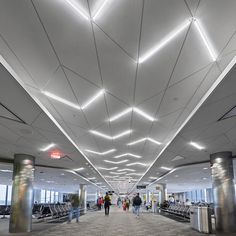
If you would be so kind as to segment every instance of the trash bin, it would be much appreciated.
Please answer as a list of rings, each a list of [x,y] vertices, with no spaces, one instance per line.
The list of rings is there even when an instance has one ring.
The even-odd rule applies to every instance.
[[[192,206],[190,209],[190,219],[191,227],[196,230],[202,233],[211,233],[212,231],[211,214],[210,208],[206,206]]]

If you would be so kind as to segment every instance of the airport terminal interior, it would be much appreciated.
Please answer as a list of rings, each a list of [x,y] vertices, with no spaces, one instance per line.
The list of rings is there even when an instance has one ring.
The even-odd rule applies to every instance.
[[[236,0],[0,0],[0,236],[24,236],[32,235],[53,236],[157,236],[236,235],[236,198],[235,194],[236,152]]]

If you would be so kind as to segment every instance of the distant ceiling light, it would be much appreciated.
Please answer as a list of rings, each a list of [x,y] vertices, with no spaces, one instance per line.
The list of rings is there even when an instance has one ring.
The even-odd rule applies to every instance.
[[[119,175],[126,174],[128,172],[109,172],[112,174]]]
[[[205,167],[202,169],[207,170],[208,170],[208,167]]]
[[[95,20],[101,15],[101,11],[102,12],[109,1],[110,0],[104,0],[100,7],[99,7],[93,17],[93,20]]]
[[[108,178],[116,178],[120,176],[107,176],[107,175],[103,177]]]
[[[156,177],[151,177],[153,176],[149,177],[150,179],[155,180],[158,178]]]
[[[108,160],[104,160],[104,162],[115,164],[119,164],[123,163],[128,162],[128,160],[124,160],[118,161],[117,162]]]
[[[126,166],[132,166],[137,165],[146,166],[148,165],[140,162],[136,162],[132,163],[126,164]]]
[[[129,176],[142,176],[144,174],[134,173],[129,173],[125,175]]]
[[[209,39],[207,37],[204,29],[201,25],[198,19],[194,18],[194,24],[196,27],[206,47],[213,61],[216,61],[217,57],[212,45],[209,43]]]
[[[132,131],[133,130],[128,130],[114,136],[110,136],[99,132],[94,130],[90,130],[90,132],[98,136],[100,136],[104,138],[112,140],[113,139],[117,139],[123,136],[131,133]]]
[[[159,145],[161,145],[161,143],[151,138],[147,137],[145,138],[143,138],[132,142],[127,144],[128,146],[135,145],[136,144],[147,140]]]
[[[170,161],[175,161],[182,160],[185,158],[181,156],[177,156],[175,157]]]
[[[69,106],[79,110],[81,110],[81,107],[76,104],[69,101],[56,95],[46,91],[42,91],[42,93],[51,98],[57,101]]]
[[[138,108],[135,107],[133,108],[134,112],[135,112],[141,116],[153,122],[154,120],[155,122],[155,118],[149,115]]]
[[[89,180],[93,180],[97,178],[95,177],[86,178]]]
[[[207,180],[207,178],[205,177],[201,178],[204,180]]]
[[[105,90],[103,89],[101,90],[95,95],[80,108],[85,109],[92,103],[100,97],[105,93]]]
[[[106,170],[114,170],[118,168],[119,167],[104,168],[106,167],[99,167],[99,169]]]
[[[60,174],[63,176],[66,174],[62,173]]]
[[[73,170],[76,171],[80,171],[85,169],[82,167],[78,168]]]
[[[50,144],[45,147],[41,149],[40,150],[44,152],[55,146],[55,144],[53,143],[51,144]]]
[[[115,158],[119,158],[125,156],[129,156],[137,158],[141,158],[142,156],[137,155],[130,153],[126,153],[112,157]]]
[[[109,119],[110,122],[114,121],[127,114],[131,112],[132,110],[132,108],[129,108],[127,109],[122,112],[115,115]]]
[[[98,152],[86,149],[85,151],[99,155],[105,155],[116,151],[116,149],[111,149],[107,151],[103,152]]]
[[[84,19],[89,20],[89,18],[85,12],[84,13],[84,9],[83,11],[79,6],[74,6],[76,5],[71,2],[73,1],[65,0],[75,11],[81,15]]]
[[[1,169],[0,171],[3,172],[8,173],[12,173],[14,171],[6,169]]]
[[[204,147],[200,145],[195,142],[192,142],[192,140],[189,144],[196,148],[200,150],[205,149]]]
[[[123,171],[132,171],[130,172],[136,171],[134,169],[124,168],[126,169],[121,169],[117,170],[118,172]]]
[[[60,159],[61,157],[61,153],[58,151],[53,151],[50,155],[51,159]]]
[[[191,20],[188,20],[185,22],[169,34],[154,47],[149,51],[141,57],[139,58],[138,63],[142,63],[151,57],[156,53],[162,49],[165,46],[173,39],[177,36],[184,30],[188,27],[191,22]]]
[[[168,167],[163,166],[159,168],[162,168],[160,169],[168,170],[169,171],[173,169]]]
[[[45,181],[48,183],[54,183],[56,181]]]
[[[175,175],[176,178],[180,177],[178,176],[180,175]]]

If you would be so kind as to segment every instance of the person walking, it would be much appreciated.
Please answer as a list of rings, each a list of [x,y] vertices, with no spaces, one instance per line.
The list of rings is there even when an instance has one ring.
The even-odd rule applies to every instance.
[[[138,192],[136,196],[135,196],[133,200],[134,212],[137,218],[139,217],[140,207],[142,203],[142,201],[139,195],[139,194]]]
[[[107,192],[104,198],[104,201],[105,215],[107,215],[108,217],[110,208],[111,202],[111,200],[108,194]]]

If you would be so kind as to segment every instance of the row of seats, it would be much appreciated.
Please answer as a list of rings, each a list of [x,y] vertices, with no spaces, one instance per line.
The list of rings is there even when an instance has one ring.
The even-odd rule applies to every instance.
[[[0,215],[6,216],[4,215],[10,215],[11,210],[11,206],[9,205],[5,206],[7,205],[0,205]]]
[[[179,216],[185,218],[190,219],[190,206],[178,205],[170,205],[166,208],[163,208],[162,211]]]

